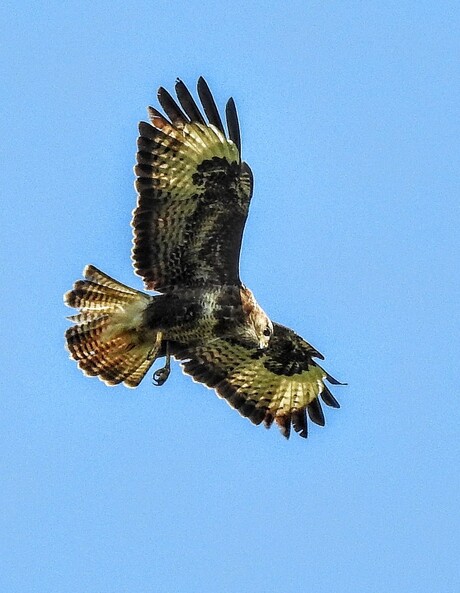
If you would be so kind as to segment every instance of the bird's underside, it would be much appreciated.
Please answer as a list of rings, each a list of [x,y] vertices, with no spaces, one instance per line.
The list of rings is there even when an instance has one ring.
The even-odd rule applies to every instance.
[[[303,437],[307,437],[307,416],[316,424],[325,424],[319,398],[331,407],[340,407],[324,382],[338,384],[314,361],[322,356],[295,332],[271,321],[239,278],[239,256],[243,231],[252,194],[252,172],[242,160],[239,124],[233,99],[227,103],[225,129],[207,84],[199,78],[198,91],[204,114],[181,81],[176,82],[177,103],[163,87],[157,95],[166,115],[149,107],[150,124],[141,121],[136,167],[138,203],[133,215],[133,265],[148,290],[155,290],[157,294],[149,295],[122,284],[92,266],[85,267],[84,275],[64,297],[66,304],[79,312],[68,319],[75,323],[66,332],[67,348],[85,374],[98,377],[109,385],[123,383],[131,388],[138,385],[157,358],[166,357],[166,364],[154,373],[154,383],[163,384],[169,376],[171,355],[180,362],[184,372],[210,388],[255,424],[264,423],[268,428],[274,421],[288,438],[292,427]]]

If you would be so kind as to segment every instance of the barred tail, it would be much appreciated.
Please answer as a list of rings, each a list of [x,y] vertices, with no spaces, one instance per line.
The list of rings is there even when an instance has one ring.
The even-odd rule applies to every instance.
[[[144,341],[139,330],[145,308],[151,301],[152,297],[120,283],[90,265],[84,269],[83,275],[85,279],[75,282],[73,289],[64,295],[64,301],[67,306],[78,309],[79,313],[68,318],[76,324],[68,329],[65,335],[70,356],[77,362],[79,367],[86,375],[97,376],[108,385],[114,385],[122,382],[129,387],[136,387],[140,382],[154,361],[156,352],[152,351],[152,343]]]

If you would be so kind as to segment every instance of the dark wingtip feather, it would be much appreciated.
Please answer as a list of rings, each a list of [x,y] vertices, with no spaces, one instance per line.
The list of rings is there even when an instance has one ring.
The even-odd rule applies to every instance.
[[[238,149],[241,159],[241,140],[239,122],[235,104],[233,98],[230,98],[227,103],[226,108],[226,118],[228,130],[229,138],[234,142]]]
[[[198,81],[197,86],[198,94],[202,103],[205,112],[210,124],[215,125],[225,136],[225,133],[219,113],[215,102],[211,92],[207,83],[201,75]]]
[[[325,420],[321,405],[318,398],[316,398],[307,406],[308,414],[309,418],[315,423],[321,426],[325,426]]]
[[[163,86],[158,89],[158,99],[167,116],[169,117],[172,123],[180,122],[184,123],[188,122],[188,118],[170,94]]]
[[[326,378],[329,383],[336,385],[340,385],[344,386],[348,384],[340,382],[327,373],[326,374]]]
[[[138,127],[139,133],[141,137],[144,137],[152,140],[156,138],[157,133],[154,127],[150,124],[146,122],[142,121],[140,121]]]
[[[198,122],[205,125],[205,121],[197,105],[190,92],[184,83],[179,79],[177,79],[175,86],[176,93],[179,101],[182,107],[192,122]]]
[[[316,349],[312,348],[311,352],[310,350],[310,355],[315,358],[319,358],[320,360],[324,360],[324,356],[318,351]]]
[[[292,417],[292,425],[294,429],[299,435],[300,437],[304,438],[308,438],[308,428],[306,414],[306,410],[304,409],[297,412],[293,412]]]
[[[150,105],[147,109],[148,115],[150,120],[154,125],[154,120],[159,118],[165,122],[167,121],[162,113],[161,113],[155,108],[151,106]]]
[[[339,403],[335,398],[330,391],[327,386],[323,385],[323,390],[321,394],[320,395],[325,404],[327,405],[334,408],[340,408],[340,404]]]

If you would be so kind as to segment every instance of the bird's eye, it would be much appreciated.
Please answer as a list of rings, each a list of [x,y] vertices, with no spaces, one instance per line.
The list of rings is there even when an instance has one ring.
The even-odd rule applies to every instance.
[[[269,337],[271,335],[271,331],[269,327],[268,326],[264,329],[263,334],[264,336]]]

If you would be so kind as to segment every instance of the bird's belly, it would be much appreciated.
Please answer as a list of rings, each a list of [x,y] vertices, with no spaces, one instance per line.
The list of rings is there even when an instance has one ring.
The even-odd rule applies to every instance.
[[[145,329],[152,331],[161,331],[164,340],[178,342],[185,344],[205,342],[221,334],[224,326],[232,324],[232,320],[236,323],[241,312],[241,308],[238,300],[231,297],[222,298],[222,291],[190,291],[180,294],[161,295],[153,298],[146,311],[145,320]]]

